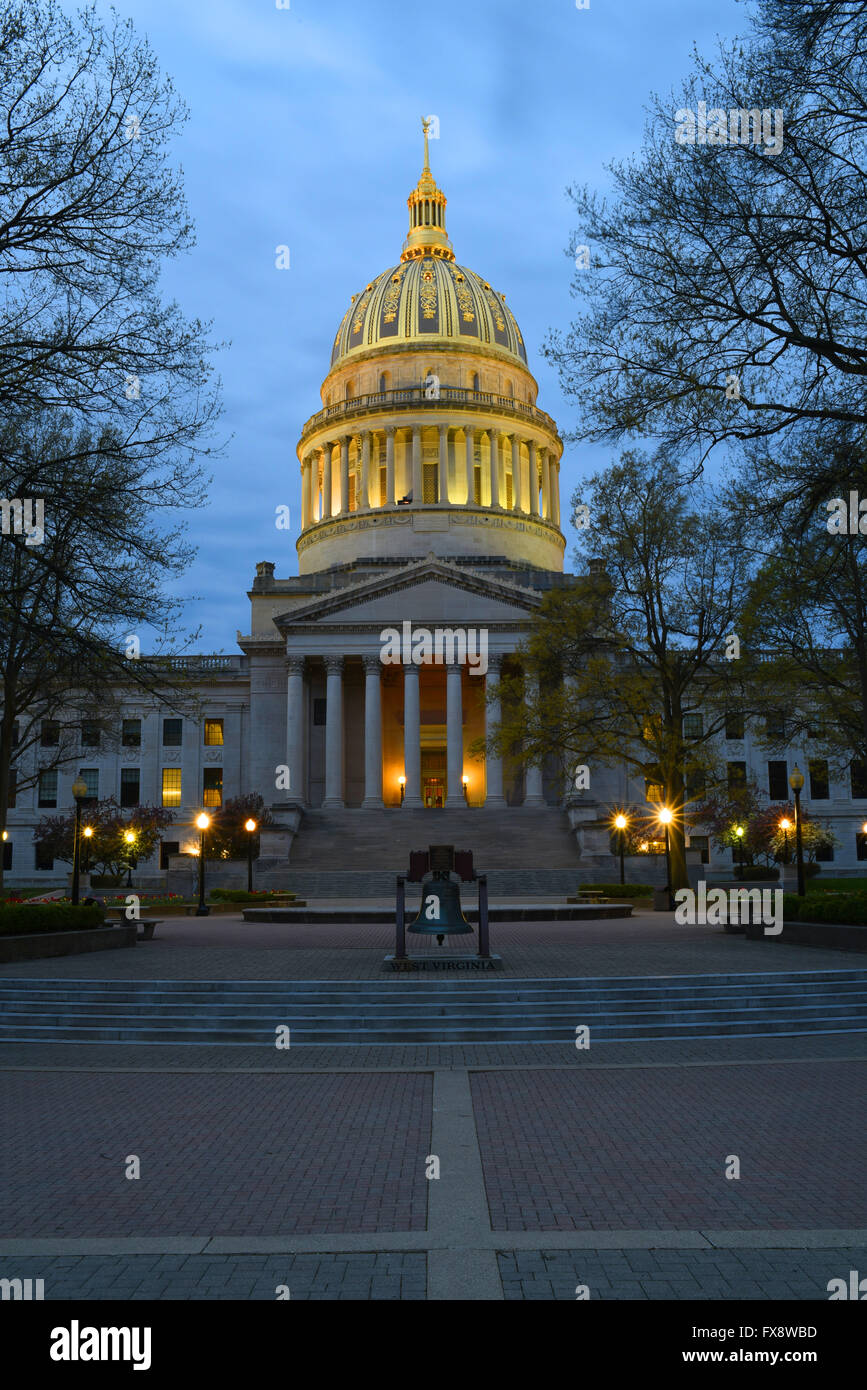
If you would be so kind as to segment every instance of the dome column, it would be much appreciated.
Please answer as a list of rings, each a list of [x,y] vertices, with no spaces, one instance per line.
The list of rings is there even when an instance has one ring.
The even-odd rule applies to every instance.
[[[469,426],[465,431],[466,453],[466,475],[467,491],[466,506],[474,506],[474,496],[475,442],[475,431]]]
[[[347,434],[340,438],[341,453],[340,468],[340,513],[346,516],[349,512],[349,452],[350,438]]]
[[[420,425],[413,425],[412,430],[412,485],[411,490],[414,507],[421,506],[423,498],[422,463],[421,430]]]
[[[559,460],[552,453],[549,457],[549,472],[552,507],[552,520],[559,528],[560,522],[559,474]]]
[[[446,807],[462,807],[464,803],[462,778],[463,774],[463,721],[462,698],[462,668],[460,664],[454,663],[447,667],[447,787]]]
[[[419,670],[417,666],[409,662],[404,668],[404,765],[405,787],[403,809],[419,809],[423,807],[421,792],[420,706]]]
[[[343,791],[343,696],[342,683],[344,658],[340,656],[327,656],[325,660],[327,680],[326,688],[325,781],[325,797],[322,804],[324,809],[340,809],[344,808]]]
[[[367,510],[370,506],[370,482],[371,460],[371,434],[370,430],[363,430],[362,435],[362,463],[361,486],[361,496],[357,510]]]
[[[308,457],[309,497],[309,521],[311,525],[317,521],[316,510],[316,502],[319,488],[318,483],[318,466],[313,455],[311,453]]]
[[[309,491],[307,479],[307,463],[306,458],[302,458],[300,465],[301,485],[301,527],[302,531],[308,527],[309,523]]]
[[[490,456],[490,504],[491,508],[499,507],[500,503],[499,498],[499,431],[492,428],[489,432]]]
[[[324,520],[332,516],[332,444],[328,442],[322,446],[323,474],[323,501],[322,516]]]
[[[362,807],[379,809],[383,808],[382,787],[382,735],[381,682],[382,664],[379,654],[364,656],[365,684],[365,791]]]
[[[551,520],[551,502],[549,465],[550,451],[544,447],[541,451],[542,497],[542,517],[547,520]]]
[[[512,435],[512,467],[513,489],[513,507],[516,512],[523,511],[520,440],[517,434]]]
[[[395,427],[389,425],[386,429],[386,506],[395,506]]]
[[[449,500],[448,491],[448,424],[439,424],[439,457],[438,480],[438,502],[447,504]]]
[[[500,682],[503,656],[497,654],[489,656],[486,677],[486,712],[485,717],[486,739],[489,739],[501,720],[501,701],[498,693],[489,695],[489,691]],[[503,763],[501,754],[486,751],[486,786],[485,807],[491,809],[505,806],[506,802],[503,793]]]
[[[537,449],[535,441],[531,440],[528,445],[529,457],[529,463],[530,515],[539,518],[539,495]]]

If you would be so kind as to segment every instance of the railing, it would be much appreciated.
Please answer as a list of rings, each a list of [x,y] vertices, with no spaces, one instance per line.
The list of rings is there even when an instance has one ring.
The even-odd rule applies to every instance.
[[[488,407],[531,421],[557,437],[557,428],[553,419],[533,405],[493,393],[473,391],[467,388],[440,386],[437,396],[429,396],[424,385],[366,394],[325,407],[306,422],[302,431],[302,441],[330,421],[344,420],[376,410],[396,410],[425,408],[436,409],[445,403],[462,408]]]
[[[172,670],[183,670],[203,672],[215,672],[240,671],[245,658],[239,655],[213,656],[160,656],[151,658],[152,664],[165,666]]]

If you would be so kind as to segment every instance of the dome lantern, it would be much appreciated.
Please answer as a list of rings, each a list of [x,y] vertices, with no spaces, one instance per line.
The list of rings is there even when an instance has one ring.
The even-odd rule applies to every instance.
[[[455,261],[455,256],[445,229],[445,213],[447,199],[434,180],[429,165],[429,140],[430,118],[423,118],[422,123],[424,134],[424,167],[416,187],[407,200],[409,212],[409,230],[401,255],[401,262],[413,260],[429,255],[448,261]]]

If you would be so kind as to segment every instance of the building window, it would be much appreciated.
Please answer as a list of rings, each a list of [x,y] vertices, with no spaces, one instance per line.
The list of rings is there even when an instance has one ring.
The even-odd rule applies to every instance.
[[[506,495],[505,502],[505,508],[510,511],[513,507],[513,481],[511,473],[506,473],[505,478]]]
[[[729,792],[740,790],[746,787],[746,765],[745,761],[729,761],[727,764],[727,779]]]
[[[741,740],[744,736],[744,715],[740,712],[727,712],[725,719],[725,736],[727,740]]]
[[[683,737],[686,739],[699,739],[703,737],[703,714],[691,714],[683,716]]]
[[[435,504],[438,500],[438,463],[423,462],[423,502],[427,504]]]
[[[204,746],[222,746],[224,742],[224,723],[223,719],[206,719],[204,725]]]
[[[480,378],[478,373],[474,373],[472,380],[472,388],[473,392],[478,393],[480,390]]]
[[[6,841],[2,843],[3,855],[3,867],[4,871],[11,870],[13,866],[13,846],[11,841]]]
[[[40,742],[42,747],[58,747],[60,739],[60,725],[58,721],[52,720],[42,720],[41,725],[41,735]]]
[[[49,871],[53,870],[54,864],[54,856],[41,845],[37,844],[35,847],[35,868],[39,871]]]
[[[816,849],[816,862],[833,862],[834,858],[834,849],[833,845],[826,845]]]
[[[810,758],[808,764],[809,770],[810,792],[810,800],[829,800],[829,781],[828,762],[824,759],[816,759]]]
[[[699,850],[701,857],[701,863],[706,865],[710,863],[709,840],[709,836],[690,835],[689,840],[689,848]]]
[[[56,808],[57,802],[58,774],[56,770],[46,770],[39,773],[37,803],[39,808]]]
[[[383,506],[387,505],[387,465],[381,465],[379,471],[379,479],[380,505]]]
[[[17,791],[17,769],[10,769],[9,773],[7,809],[15,809],[16,805]]]
[[[162,806],[167,807],[177,807],[181,805],[181,770],[177,768],[163,768],[162,773]]]
[[[787,766],[786,761],[777,761],[773,760],[768,762],[768,776],[769,798],[773,801],[789,801],[789,790]]]
[[[203,806],[208,807],[220,807],[222,803],[222,784],[223,772],[222,768],[205,768],[204,772],[203,795]]]
[[[657,782],[645,778],[645,800],[649,803],[662,803],[664,800],[664,789],[663,785]]]
[[[181,718],[167,718],[163,720],[163,746],[182,746],[182,740],[183,722]]]
[[[100,731],[99,726],[96,721],[90,720],[84,720],[81,725],[81,742],[83,747],[99,747],[100,743]]]
[[[124,719],[122,723],[122,745],[125,747],[141,747],[141,720],[132,718],[130,719]]]
[[[867,836],[862,832],[858,832],[855,837],[856,841],[856,857],[858,861],[863,861],[867,860]]]
[[[326,722],[326,717],[327,699],[320,697],[316,697],[313,701],[313,726],[325,726]]]
[[[140,768],[121,768],[121,775],[120,800],[121,807],[127,808],[139,806],[140,802]]]
[[[853,799],[860,799],[867,798],[867,764],[862,760],[854,759],[850,765],[851,793]]]
[[[98,769],[86,768],[81,768],[79,772],[81,779],[85,782],[87,789],[85,796],[81,798],[82,804],[90,801],[94,801],[98,800],[99,790],[99,773]]]
[[[482,497],[482,471],[480,463],[474,463],[473,472],[473,500],[476,505],[481,505]]]
[[[778,740],[785,739],[786,735],[786,725],[784,713],[781,711],[774,711],[767,716],[765,723],[766,736],[770,739]]]
[[[169,856],[180,854],[180,846],[179,842],[172,842],[162,841],[160,847],[160,870],[169,870]]]
[[[694,801],[699,800],[704,798],[706,789],[705,774],[703,769],[699,768],[688,769],[686,776],[686,792],[689,799]]]

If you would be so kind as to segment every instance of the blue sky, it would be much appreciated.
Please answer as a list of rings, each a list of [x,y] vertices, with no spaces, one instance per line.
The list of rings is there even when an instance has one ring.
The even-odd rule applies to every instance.
[[[430,145],[433,174],[448,197],[448,229],[457,257],[505,293],[524,334],[531,369],[540,383],[539,403],[567,432],[576,421],[539,349],[550,327],[566,327],[576,306],[569,293],[573,217],[565,187],[575,182],[606,188],[605,162],[630,156],[640,146],[648,95],[676,88],[688,72],[692,43],[709,54],[717,38],[746,30],[746,8],[735,0],[594,0],[582,11],[570,0],[439,0],[435,6],[388,0],[295,0],[284,10],[273,0],[114,0],[119,12],[132,18],[190,108],[190,120],[176,146],[197,231],[196,250],[166,270],[165,289],[189,314],[213,320],[214,337],[232,342],[216,361],[224,386],[226,452],[216,462],[208,506],[190,517],[190,533],[200,552],[183,583],[191,623],[203,625],[197,650],[236,652],[235,631],[249,631],[248,590],[257,560],[274,560],[278,576],[296,575],[300,485],[295,448],[302,424],[317,408],[334,335],[352,294],[398,259],[406,228],[406,199],[422,168],[421,116],[438,115],[441,137]],[[607,452],[567,445],[561,476],[564,505],[580,478],[606,462]],[[276,530],[275,507],[289,504],[295,529]],[[290,269],[275,268],[275,247],[290,247]]]

